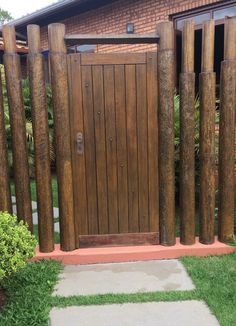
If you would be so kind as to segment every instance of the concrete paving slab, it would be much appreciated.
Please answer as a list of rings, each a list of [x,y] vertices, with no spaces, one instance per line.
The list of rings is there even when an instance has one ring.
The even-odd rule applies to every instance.
[[[174,291],[191,290],[195,288],[183,265],[177,260],[162,260],[160,261],[147,261],[122,263],[106,264],[84,265],[71,265],[65,266],[63,272],[61,273],[59,282],[56,286],[53,294],[61,296],[84,295],[90,295],[112,293],[137,293],[159,291]]]
[[[11,206],[13,207],[12,208],[13,214],[15,214],[16,216],[17,212],[17,208],[15,204]]]
[[[33,220],[33,224],[36,225],[38,224],[38,214],[39,213],[35,212],[32,214]]]
[[[12,203],[16,203],[16,197],[15,196],[11,196]]]
[[[53,209],[54,218],[60,217],[59,216],[59,208],[55,207]]]
[[[50,313],[51,326],[66,326],[64,325],[76,326],[80,325],[87,326],[135,326],[185,326],[197,326],[201,325],[214,326],[220,326],[216,318],[211,313],[209,309],[204,302],[192,300],[193,301],[171,302],[132,303],[97,306],[85,306],[61,308],[53,308]]]
[[[37,209],[37,202],[36,201],[32,201],[31,205],[32,203],[32,208],[33,210]]]
[[[60,229],[59,222],[55,222],[57,223],[54,223],[54,231],[60,233]]]

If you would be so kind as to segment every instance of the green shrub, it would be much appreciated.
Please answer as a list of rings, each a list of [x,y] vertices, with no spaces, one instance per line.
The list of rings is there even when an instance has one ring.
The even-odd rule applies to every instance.
[[[26,224],[22,221],[18,222],[17,217],[6,212],[0,212],[0,283],[3,278],[7,277],[18,270],[20,268],[25,265],[28,259],[33,257],[35,249],[37,243],[35,237],[30,232]]]

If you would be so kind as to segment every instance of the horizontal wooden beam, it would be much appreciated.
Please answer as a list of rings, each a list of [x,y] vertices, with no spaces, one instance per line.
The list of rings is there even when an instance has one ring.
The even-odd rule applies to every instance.
[[[159,35],[152,33],[150,34],[122,34],[118,35],[114,34],[106,34],[100,35],[94,34],[75,34],[65,35],[64,39],[65,39],[66,44],[71,45],[80,45],[84,44],[88,45],[97,44],[133,44],[158,43],[159,41]]]

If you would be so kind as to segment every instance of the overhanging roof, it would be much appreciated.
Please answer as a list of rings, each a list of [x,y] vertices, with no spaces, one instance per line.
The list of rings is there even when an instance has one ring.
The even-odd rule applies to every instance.
[[[11,21],[7,24],[13,24],[16,28],[17,35],[19,39],[26,37],[27,31],[27,24],[37,24],[41,26],[44,26],[55,22],[59,22],[67,18],[69,18],[85,12],[90,10],[95,9],[104,5],[117,1],[118,0],[62,0],[52,4],[48,6],[20,18]],[[0,30],[1,32],[1,25]]]

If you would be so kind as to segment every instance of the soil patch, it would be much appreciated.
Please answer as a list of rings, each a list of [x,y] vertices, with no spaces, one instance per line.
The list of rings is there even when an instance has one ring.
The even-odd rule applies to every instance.
[[[7,302],[7,297],[6,292],[5,290],[0,288],[0,311],[2,310],[4,306]]]

